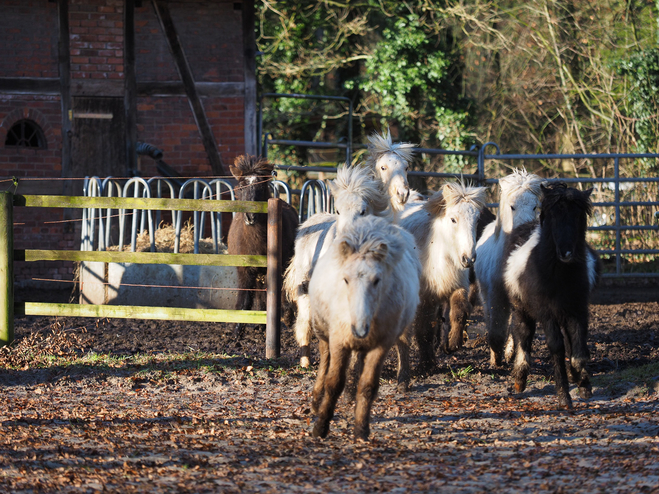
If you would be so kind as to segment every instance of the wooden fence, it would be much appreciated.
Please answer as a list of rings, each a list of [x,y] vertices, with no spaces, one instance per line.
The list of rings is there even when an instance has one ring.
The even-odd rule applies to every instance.
[[[282,200],[270,199],[266,202],[176,199],[17,195],[7,191],[0,195],[0,230],[5,232],[0,241],[0,345],[6,345],[14,341],[14,316],[31,315],[112,318],[125,318],[266,324],[266,358],[275,358],[280,356],[281,285],[281,222]],[[138,306],[67,304],[28,302],[14,304],[13,289],[13,261],[41,261],[95,261],[112,263],[167,264],[206,266],[246,266],[267,268],[266,281],[266,311],[255,311]],[[13,250],[13,211],[15,207],[76,208],[201,211],[206,212],[238,212],[267,213],[267,255],[174,254],[170,253],[48,250]]]

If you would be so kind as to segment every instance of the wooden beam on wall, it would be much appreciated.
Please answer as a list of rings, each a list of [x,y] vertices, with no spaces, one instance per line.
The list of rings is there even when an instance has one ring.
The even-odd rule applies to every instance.
[[[61,159],[61,174],[63,178],[71,177],[72,171],[71,147],[72,133],[72,120],[68,117],[71,110],[70,73],[70,53],[69,20],[68,0],[58,0],[58,62],[60,85],[61,115],[62,126],[61,133],[61,144],[62,148]],[[74,191],[72,181],[66,179],[63,184],[63,195],[72,195]],[[66,208],[63,213],[63,219],[68,220],[74,219],[74,211]],[[74,227],[68,222],[64,228],[67,232]]]
[[[255,20],[255,11],[254,0],[244,0],[242,8],[244,63],[244,115],[245,129],[244,133],[245,147],[245,152],[249,154],[256,154],[258,147],[258,141],[256,117],[257,109],[256,55]]]
[[[135,64],[135,0],[126,0],[124,10],[124,72],[125,76],[124,99],[124,104],[126,131],[126,164],[129,177],[137,172],[137,155],[136,151],[137,131],[137,90]]]
[[[217,176],[226,176],[227,172],[224,168],[212,131],[209,124],[200,98],[197,92],[192,72],[177,33],[168,5],[163,0],[152,0],[155,11],[166,38],[176,66],[184,86],[196,123],[201,135],[204,146],[210,162],[213,174]]]

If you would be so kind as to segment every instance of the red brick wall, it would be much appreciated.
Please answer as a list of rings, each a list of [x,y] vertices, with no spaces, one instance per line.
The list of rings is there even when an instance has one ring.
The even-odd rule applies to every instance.
[[[0,94],[0,181],[0,190],[6,190],[10,183],[6,177],[51,178],[49,182],[23,181],[17,193],[26,192],[28,185],[43,189],[37,193],[61,193],[61,161],[61,108],[59,95]],[[235,8],[237,1],[182,0],[168,2],[177,31],[195,78],[198,82],[243,83],[242,11]],[[0,5],[0,77],[58,77],[58,3],[45,0],[4,0]],[[122,81],[124,76],[124,0],[69,0],[69,13],[72,85],[86,79],[106,79]],[[164,151],[164,161],[185,176],[210,176],[211,170],[188,100],[185,96],[138,97],[138,140],[155,145]],[[136,77],[139,82],[181,81],[165,38],[150,1],[145,1],[135,12],[136,38]],[[80,221],[64,221],[62,210],[48,211],[18,208],[15,212],[15,246],[19,249],[70,249],[79,247]],[[242,96],[234,98],[203,97],[202,101],[226,168],[244,149],[244,102]],[[47,148],[38,150],[6,148],[4,144],[7,130],[22,117],[33,120],[41,126],[47,141]],[[16,263],[15,274],[18,285],[39,285],[33,278],[72,279],[72,263]],[[157,174],[154,161],[147,157],[140,157],[144,177]]]
[[[124,27],[123,18],[123,0],[69,0],[69,16],[71,67],[71,79],[123,79],[124,75],[123,56]]]

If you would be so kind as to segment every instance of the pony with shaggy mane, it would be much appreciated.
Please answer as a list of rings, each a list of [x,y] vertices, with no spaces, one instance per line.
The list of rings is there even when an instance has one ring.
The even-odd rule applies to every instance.
[[[492,366],[501,366],[508,331],[511,307],[503,282],[503,259],[506,242],[514,228],[524,223],[536,220],[539,214],[541,177],[523,170],[515,170],[513,173],[499,180],[500,195],[497,219],[485,227],[476,247],[476,259],[474,270],[482,302],[490,350],[490,362]]]
[[[416,144],[406,143],[393,143],[390,131],[386,131],[383,135],[375,133],[368,137],[368,153],[365,164],[383,182],[390,197],[393,209],[398,213],[402,211],[410,196],[410,189],[407,177],[407,172],[414,158]]]
[[[446,306],[444,310],[446,323],[441,325],[439,339],[442,350],[448,352],[458,349],[462,344],[463,333],[471,307],[468,300],[469,280],[469,269],[475,260],[476,225],[481,212],[485,205],[485,187],[470,187],[460,183],[446,183],[440,191],[433,194],[427,202],[407,208],[401,218],[400,225],[414,235],[422,267],[421,288],[421,300],[414,323],[414,329],[420,353],[420,370],[427,373],[435,364],[435,333],[431,323],[437,319],[438,308]]]
[[[589,358],[589,351],[587,346],[589,297],[601,274],[601,263],[597,254],[586,242],[587,217],[592,213],[591,189],[584,192],[568,187],[564,182],[541,186],[542,195],[540,221],[521,225],[513,230],[506,246],[503,277],[508,296],[513,306],[513,318],[512,333],[515,350],[513,374],[515,389],[519,394],[525,389],[530,366],[530,356],[537,320],[541,323],[554,365],[554,372],[559,406],[570,409],[572,405],[568,384],[568,375],[578,386],[580,395],[584,400],[592,397],[592,389],[586,365]],[[570,358],[566,370],[566,354]]]
[[[357,217],[369,215],[381,216],[391,221],[393,217],[388,197],[381,181],[377,180],[368,168],[342,166],[337,171],[337,177],[328,183],[334,199],[336,214],[320,213],[312,216],[300,225],[295,241],[295,254],[284,276],[283,290],[288,300],[297,304],[298,312],[294,328],[297,342],[301,350],[301,367],[310,367],[310,344],[313,333],[310,322],[310,310],[307,289],[316,262],[327,250],[338,234]]]
[[[357,218],[340,233],[325,255],[320,258],[309,281],[309,296],[313,328],[319,340],[320,363],[313,391],[312,407],[317,417],[312,434],[317,437],[327,437],[337,401],[344,388],[351,355],[356,352],[363,365],[358,369],[354,433],[356,439],[367,439],[370,431],[370,411],[378,390],[381,372],[387,353],[412,322],[419,299],[419,280],[421,268],[416,252],[414,238],[404,230],[382,218],[367,216]]]
[[[244,155],[236,158],[230,169],[238,184],[236,188],[236,199],[246,201],[267,201],[271,196],[270,183],[274,167],[267,159],[254,156]],[[237,255],[267,255],[267,215],[263,214],[237,212],[231,223],[228,234],[227,242],[228,254]],[[264,289],[266,269],[254,267],[237,267],[239,289],[235,310],[248,310],[254,307],[265,308],[264,292],[259,292],[255,297],[255,290]],[[293,255],[295,232],[298,225],[298,218],[295,209],[286,203],[282,205],[282,265],[285,270]],[[239,337],[244,327],[244,323],[239,323],[234,326],[234,336]],[[292,319],[292,307],[287,307],[287,319]]]

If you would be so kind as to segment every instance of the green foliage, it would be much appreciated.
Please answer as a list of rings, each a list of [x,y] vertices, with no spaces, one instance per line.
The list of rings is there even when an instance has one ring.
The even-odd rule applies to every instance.
[[[631,116],[637,120],[635,126],[637,137],[637,151],[642,152],[658,152],[659,126],[659,49],[654,48],[634,53],[628,58],[618,63],[618,70],[620,74],[626,76],[631,85],[631,89],[626,96]],[[655,160],[647,161],[645,172],[656,170]]]

